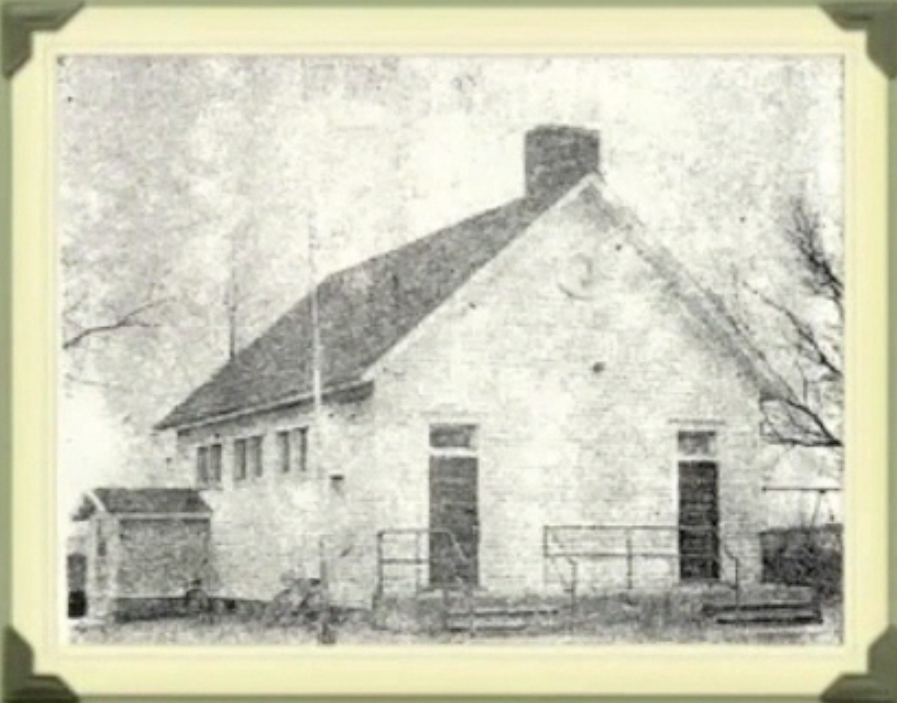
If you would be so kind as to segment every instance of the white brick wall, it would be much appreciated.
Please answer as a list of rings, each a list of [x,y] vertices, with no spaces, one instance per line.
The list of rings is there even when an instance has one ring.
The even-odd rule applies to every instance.
[[[387,360],[375,394],[378,466],[386,492],[380,517],[382,527],[428,525],[428,423],[442,417],[481,424],[479,481],[481,536],[480,564],[482,585],[498,591],[541,590],[547,583],[541,548],[543,525],[572,523],[677,525],[676,420],[711,422],[720,434],[720,511],[725,541],[743,562],[742,577],[756,578],[759,568],[754,534],[762,520],[756,393],[734,365],[691,332],[693,324],[650,267],[584,202],[573,202],[561,212],[553,212],[478,275],[465,289]],[[599,285],[593,300],[574,300],[560,291],[555,274],[564,258],[581,251],[595,252]],[[635,567],[640,585],[676,580],[677,563],[640,561]],[[591,566],[593,580],[608,586],[625,582],[625,559]],[[606,367],[596,375],[591,368],[598,361]]]
[[[694,333],[700,330],[654,272],[620,237],[594,198],[577,200],[543,218],[531,231],[508,248],[386,357],[377,373],[372,399],[333,410],[322,458],[346,471],[345,495],[333,497],[328,509],[333,543],[348,554],[336,562],[333,576],[340,599],[357,605],[368,603],[376,584],[376,531],[383,529],[429,526],[428,424],[456,420],[479,424],[480,574],[483,586],[498,592],[542,591],[558,581],[543,559],[543,526],[554,523],[677,525],[676,422],[710,422],[720,435],[720,509],[724,541],[742,561],[742,578],[756,579],[760,571],[756,535],[763,519],[760,492],[764,459],[759,443],[756,392],[730,361]],[[235,488],[231,476],[234,435],[267,432],[266,460],[274,461],[272,431],[308,421],[308,415],[290,409],[183,433],[178,442],[184,470],[194,471],[196,446],[217,434],[225,440],[224,488],[204,492],[215,511],[213,537],[221,591],[235,597],[269,598],[280,588],[280,575],[303,558],[315,570],[315,480],[277,476],[274,466],[266,466],[264,479]],[[573,300],[560,290],[556,273],[573,254],[586,251],[597,257],[597,288],[591,300]],[[637,587],[668,585],[678,580],[677,562],[639,560],[633,570]],[[625,585],[626,561],[594,563],[585,575],[595,588]],[[415,568],[391,567],[390,587],[407,589],[415,583]],[[656,546],[675,551],[675,536],[655,536]],[[313,436],[312,474],[322,456]],[[731,577],[731,563],[724,563],[724,576]]]
[[[87,587],[89,612],[91,616],[104,617],[111,612],[114,599],[117,595],[117,572],[121,556],[118,535],[118,523],[115,517],[102,513],[96,513],[89,521],[87,560]]]
[[[358,531],[352,523],[365,524],[368,501],[363,488],[369,465],[370,409],[367,401],[347,406],[328,406],[324,434],[312,431],[309,438],[308,472],[283,474],[280,469],[275,438],[276,431],[313,424],[310,408],[279,410],[182,432],[178,440],[178,460],[184,472],[195,476],[197,447],[210,442],[221,442],[223,446],[223,482],[221,488],[204,490],[202,495],[214,511],[212,533],[214,564],[217,580],[213,587],[216,593],[226,597],[267,600],[283,588],[283,576],[291,571],[299,571],[310,577],[319,576],[321,526],[318,513],[321,491],[321,468],[326,474],[340,473],[345,476],[345,497],[332,496],[328,505],[327,544],[332,551],[343,551],[351,546]],[[263,434],[263,476],[234,480],[234,438]],[[343,580],[354,577],[355,567],[349,562],[365,554],[359,546],[334,565]],[[346,598],[358,600],[363,596],[350,586]],[[372,586],[366,582],[362,587],[365,599],[369,599]],[[326,493],[332,493],[328,482]]]

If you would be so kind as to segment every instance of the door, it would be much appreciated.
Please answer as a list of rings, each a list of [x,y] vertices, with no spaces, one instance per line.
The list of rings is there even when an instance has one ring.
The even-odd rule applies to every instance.
[[[87,615],[87,600],[86,596],[87,590],[86,578],[87,570],[87,556],[81,553],[72,553],[67,555],[68,614],[68,618],[81,618]]]
[[[478,582],[478,516],[477,495],[478,463],[476,456],[439,456],[430,456],[430,525],[429,558],[430,586],[452,585],[460,580],[465,583],[474,584]]]
[[[679,542],[680,578],[684,581],[715,580],[720,578],[720,549],[718,532],[719,522],[718,487],[718,467],[715,461],[681,461],[679,465]]]

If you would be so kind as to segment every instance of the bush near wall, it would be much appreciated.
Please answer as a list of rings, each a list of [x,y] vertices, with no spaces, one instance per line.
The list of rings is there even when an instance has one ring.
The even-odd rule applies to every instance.
[[[176,597],[160,598],[124,598],[116,599],[114,610],[114,619],[118,622],[126,622],[161,619],[184,616],[185,611],[183,598]]]
[[[821,596],[831,598],[842,594],[843,553],[843,528],[840,524],[824,526],[774,529],[765,531],[760,534],[763,565],[762,578],[763,582],[814,587]]]

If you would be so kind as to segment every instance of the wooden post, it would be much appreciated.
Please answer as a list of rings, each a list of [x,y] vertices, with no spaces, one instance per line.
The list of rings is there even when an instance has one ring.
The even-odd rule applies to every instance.
[[[329,584],[329,572],[327,560],[326,539],[321,535],[319,544],[320,550],[320,586],[322,598],[322,606],[319,620],[318,643],[328,645],[336,644],[336,635],[331,622],[331,602]]]
[[[740,611],[741,605],[741,596],[740,573],[740,562],[736,559],[734,563],[735,585],[735,593],[736,609]]]
[[[384,533],[381,531],[377,533],[377,583],[375,589],[375,599],[378,601],[383,598],[385,585],[384,582],[385,576],[384,553]]]
[[[633,586],[633,547],[632,532],[631,528],[627,528],[626,533],[627,568],[627,590],[632,592]]]
[[[572,574],[570,591],[571,595],[570,602],[570,632],[573,633],[575,631],[578,606],[577,599],[578,565],[577,561],[573,561],[571,567],[571,576]]]
[[[414,567],[415,571],[415,593],[417,594],[421,589],[421,541],[422,533],[418,532],[414,534],[415,542],[415,563]]]
[[[472,582],[469,581],[462,584],[464,589],[463,592],[467,600],[467,604],[469,617],[469,633],[471,638],[477,636],[477,617],[476,602],[474,598]]]

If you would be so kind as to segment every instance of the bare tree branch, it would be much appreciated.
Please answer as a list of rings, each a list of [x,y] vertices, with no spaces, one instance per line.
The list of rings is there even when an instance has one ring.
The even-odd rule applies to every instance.
[[[785,323],[783,335],[784,351],[790,358],[793,373],[776,373],[790,390],[790,396],[765,400],[761,405],[763,416],[761,427],[764,437],[771,443],[794,447],[839,448],[843,446],[838,428],[841,409],[837,404],[843,396],[843,366],[842,349],[838,336],[843,328],[843,283],[835,257],[824,246],[821,218],[809,209],[803,201],[793,201],[791,205],[791,221],[784,234],[786,241],[794,252],[806,300],[783,301],[742,280],[737,281],[739,289],[747,291]],[[826,325],[824,313],[827,306],[837,314],[837,325]],[[753,326],[734,315],[737,327],[750,336]],[[742,316],[748,310],[738,297]]]
[[[842,442],[831,430],[823,419],[806,404],[784,399],[777,399],[764,404],[765,416],[763,422],[763,432],[767,439],[775,444],[794,445],[806,447],[821,447],[838,448],[843,446]]]
[[[767,296],[752,286],[746,285],[745,287],[767,305],[782,315],[787,318],[796,336],[796,347],[801,356],[822,367],[835,378],[842,378],[843,374],[840,362],[833,359],[823,348],[817,330],[809,323],[801,318],[790,309]]]
[[[798,199],[792,203],[792,224],[785,233],[797,253],[804,272],[804,282],[812,294],[826,298],[835,304],[839,312],[843,314],[843,278],[837,273],[833,257],[827,252],[822,239],[822,222],[817,214],[809,212],[804,201]]]
[[[119,317],[112,322],[84,327],[78,332],[63,342],[63,350],[70,350],[81,344],[90,337],[128,328],[154,328],[158,324],[141,319],[142,314],[167,302],[169,299],[158,299],[147,302]]]

